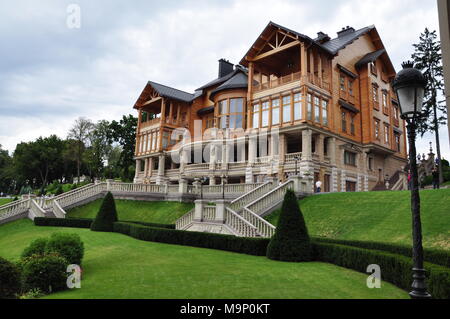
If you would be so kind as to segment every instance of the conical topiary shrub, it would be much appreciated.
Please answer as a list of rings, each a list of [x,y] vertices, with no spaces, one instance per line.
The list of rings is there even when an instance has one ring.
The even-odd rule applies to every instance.
[[[113,226],[114,222],[118,221],[115,203],[113,196],[109,191],[103,201],[99,211],[96,217],[91,226],[91,230],[96,231],[106,231],[108,232],[113,231]]]
[[[310,240],[303,216],[298,205],[296,195],[292,190],[288,190],[285,195],[280,216],[276,230],[267,248],[267,257],[270,259],[285,261],[307,261],[311,260],[311,247]]]

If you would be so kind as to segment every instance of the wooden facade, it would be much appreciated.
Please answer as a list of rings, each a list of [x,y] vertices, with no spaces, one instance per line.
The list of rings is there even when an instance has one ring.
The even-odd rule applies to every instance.
[[[399,117],[398,105],[390,83],[395,75],[395,71],[375,27],[371,26],[358,30],[348,27],[338,32],[338,37],[333,39],[321,32],[313,39],[271,22],[263,31],[238,65],[234,66],[226,60],[219,60],[219,75],[217,79],[202,87],[192,94],[149,82],[134,106],[139,112],[139,123],[136,135],[136,156],[137,164],[136,181],[154,183],[175,182],[181,177],[190,179],[207,175],[213,185],[219,177],[250,182],[269,176],[284,180],[287,175],[294,173],[293,158],[300,171],[314,173],[315,179],[322,181],[330,191],[369,190],[398,174],[406,162],[405,124]],[[190,159],[184,164],[172,159],[183,157],[183,149],[191,144],[206,146],[210,140],[221,140],[218,154],[197,162]],[[229,159],[225,145],[230,138],[242,140],[244,153]],[[256,133],[268,134],[268,151],[262,155],[249,136]],[[268,159],[280,163],[277,169],[260,169]],[[180,134],[174,137],[173,132],[177,127],[189,133],[189,144]],[[220,133],[212,135],[208,133],[215,129]],[[230,136],[222,131],[238,132]],[[300,162],[292,154],[301,154]],[[199,174],[197,168],[206,170]]]

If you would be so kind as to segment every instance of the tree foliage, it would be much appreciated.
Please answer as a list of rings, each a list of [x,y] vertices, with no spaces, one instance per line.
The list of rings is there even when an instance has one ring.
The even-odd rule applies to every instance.
[[[267,257],[270,259],[286,261],[307,261],[311,260],[311,247],[310,240],[304,219],[299,207],[295,193],[291,190],[288,190],[285,195],[277,228],[267,248]]]
[[[118,221],[115,203],[113,195],[109,191],[104,199],[97,215],[91,226],[91,230],[96,231],[103,231],[112,232],[114,223]]]

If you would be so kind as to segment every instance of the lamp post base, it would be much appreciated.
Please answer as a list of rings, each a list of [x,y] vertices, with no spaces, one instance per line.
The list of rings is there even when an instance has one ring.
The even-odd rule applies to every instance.
[[[412,289],[413,289],[409,294],[412,299],[431,299],[431,295],[426,291],[425,278],[425,269],[413,268],[413,278]]]

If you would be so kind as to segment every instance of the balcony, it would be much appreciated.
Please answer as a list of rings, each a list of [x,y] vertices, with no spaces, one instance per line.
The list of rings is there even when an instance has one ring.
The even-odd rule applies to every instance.
[[[161,119],[159,118],[155,118],[150,120],[149,120],[145,122],[141,122],[140,124],[140,128],[142,131],[142,129],[151,127],[155,126],[159,126],[160,122],[161,124]]]
[[[307,84],[311,84],[315,86],[323,89],[327,91],[331,91],[330,83],[319,77],[313,74],[309,74],[305,77],[301,77],[301,72],[295,72],[297,73],[292,73],[282,77],[278,78],[259,84],[253,85],[253,92],[257,93],[271,89],[274,89],[289,84],[296,82],[300,82],[301,85]]]

